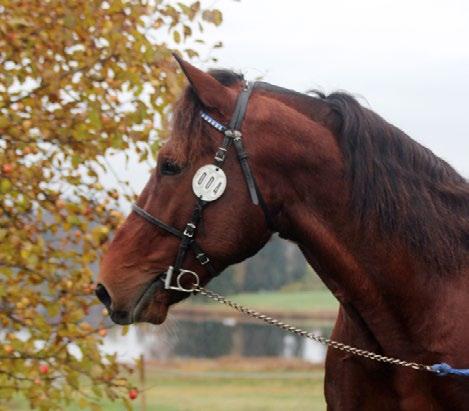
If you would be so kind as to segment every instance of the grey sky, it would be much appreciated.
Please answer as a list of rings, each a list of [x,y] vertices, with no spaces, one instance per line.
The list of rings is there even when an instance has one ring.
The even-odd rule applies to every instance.
[[[224,13],[224,23],[217,31],[211,30],[210,36],[221,38],[225,45],[217,54],[220,66],[239,69],[253,78],[260,74],[269,82],[302,91],[316,86],[327,92],[340,89],[363,96],[370,107],[449,162],[465,175],[469,177],[469,2],[460,0],[434,1],[402,0],[382,1],[370,0],[288,1],[256,0],[236,2],[226,0],[215,3]]]
[[[292,0],[288,1],[266,0],[221,0],[203,2],[223,10],[224,22],[219,28],[208,29],[204,36],[208,43],[222,40],[225,46],[212,54],[220,59],[216,66],[242,71],[249,80],[262,75],[265,81],[300,91],[316,88],[329,92],[339,89],[364,97],[361,102],[374,110],[450,163],[465,176],[469,177],[469,5],[466,0],[426,1],[414,0],[336,0],[322,1]],[[137,191],[141,189],[148,176],[140,167],[133,169],[131,178]]]

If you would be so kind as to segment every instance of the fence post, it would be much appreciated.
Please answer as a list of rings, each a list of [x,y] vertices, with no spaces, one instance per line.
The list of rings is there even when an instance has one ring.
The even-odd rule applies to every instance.
[[[140,398],[141,402],[141,411],[146,411],[147,409],[146,405],[145,376],[145,360],[143,352],[140,356],[139,367],[140,392],[141,392]]]

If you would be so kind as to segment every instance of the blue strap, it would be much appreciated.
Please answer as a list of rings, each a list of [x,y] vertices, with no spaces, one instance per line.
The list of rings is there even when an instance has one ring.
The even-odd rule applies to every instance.
[[[213,127],[219,131],[223,133],[226,129],[227,131],[227,127],[220,123],[208,114],[205,112],[201,111],[200,114],[201,118]]]
[[[435,364],[431,366],[432,371],[436,373],[441,376],[451,375],[455,375],[469,377],[469,369],[460,369],[452,368],[449,364],[443,363],[439,363],[441,364]]]

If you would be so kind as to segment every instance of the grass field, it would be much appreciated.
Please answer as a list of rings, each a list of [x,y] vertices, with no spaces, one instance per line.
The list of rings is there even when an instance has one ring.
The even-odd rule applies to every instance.
[[[273,411],[296,410],[316,411],[325,410],[325,404],[323,398],[323,371],[319,369],[280,369],[276,368],[270,369],[249,370],[234,369],[218,364],[217,370],[198,369],[197,365],[190,371],[179,368],[169,370],[167,366],[160,368],[153,366],[147,370],[147,376],[145,395],[147,411],[237,411]],[[115,411],[125,409],[120,403],[102,402],[103,410]],[[17,402],[10,405],[9,411],[25,411],[29,407]],[[79,406],[73,406],[63,409],[67,411],[79,411]],[[135,411],[140,410],[140,397],[135,402]]]
[[[238,303],[257,310],[271,311],[300,312],[304,313],[313,312],[335,312],[338,308],[338,302],[328,290],[315,290],[311,291],[279,292],[267,292],[245,293],[230,295],[229,298]],[[202,306],[211,309],[225,309],[222,305],[206,298],[197,296],[180,305],[183,306],[193,305]]]
[[[323,372],[263,372],[253,373],[216,371],[194,374],[166,372],[158,378],[158,373],[154,377],[156,386],[147,392],[147,400],[151,410],[155,409],[163,411],[194,411],[211,410],[215,411],[262,410],[270,411],[291,410],[324,410],[322,387]]]
[[[234,295],[232,299],[242,304],[259,309],[261,308],[278,310],[282,309],[292,311],[337,310],[338,306],[337,300],[333,296],[328,290],[315,290],[313,291],[281,292],[271,292],[245,293]]]

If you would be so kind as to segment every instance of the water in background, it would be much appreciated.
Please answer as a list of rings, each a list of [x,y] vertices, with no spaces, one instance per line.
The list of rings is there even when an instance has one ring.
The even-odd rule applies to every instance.
[[[177,357],[206,358],[216,358],[224,356],[299,358],[312,363],[320,363],[324,362],[326,350],[324,346],[308,339],[291,334],[270,325],[258,322],[240,322],[233,318],[214,320],[195,321],[194,319],[174,317],[161,326],[142,325],[130,327],[127,335],[123,336],[121,327],[114,327],[105,339],[103,349],[106,353],[116,353],[121,361],[130,361],[144,353],[146,359],[158,359],[163,360]],[[332,330],[332,324],[297,323],[298,326],[319,335],[329,336]]]

